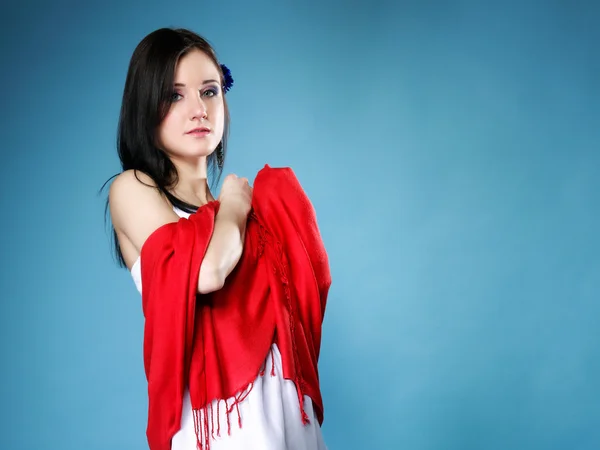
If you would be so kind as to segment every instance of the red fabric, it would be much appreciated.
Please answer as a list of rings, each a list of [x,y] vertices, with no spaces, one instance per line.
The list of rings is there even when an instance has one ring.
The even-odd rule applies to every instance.
[[[188,385],[194,412],[206,411],[207,404],[216,399],[228,399],[250,386],[258,375],[272,343],[276,342],[281,352],[284,378],[295,381],[304,422],[308,420],[303,408],[303,394],[312,399],[319,422],[323,422],[323,408],[317,366],[321,341],[321,327],[331,280],[327,255],[320,236],[313,207],[290,168],[270,168],[267,164],[257,175],[254,185],[252,208],[247,224],[244,249],[241,259],[221,290],[207,295],[197,295],[198,272],[212,234],[219,203],[215,201],[201,207],[187,219],[162,226],[147,239],[141,251],[142,300],[145,319],[144,340],[144,358],[149,400],[147,435],[150,450],[171,450],[171,438],[179,430],[184,389]],[[197,429],[200,444],[202,435],[207,436],[209,429]]]

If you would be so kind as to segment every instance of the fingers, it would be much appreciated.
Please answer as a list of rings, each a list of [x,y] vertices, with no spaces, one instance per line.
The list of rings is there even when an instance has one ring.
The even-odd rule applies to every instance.
[[[248,178],[244,177],[239,177],[235,174],[231,173],[226,176],[223,182],[223,188],[227,189],[245,189],[249,188],[252,189],[249,182]]]
[[[233,173],[229,173],[225,178],[225,179],[229,179],[242,181],[247,182],[249,181],[248,178],[244,177],[239,177],[235,174]]]

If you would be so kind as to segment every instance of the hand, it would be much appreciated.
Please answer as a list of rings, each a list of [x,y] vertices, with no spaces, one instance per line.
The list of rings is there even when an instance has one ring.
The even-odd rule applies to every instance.
[[[234,174],[229,174],[224,179],[218,199],[220,203],[226,205],[245,215],[249,213],[251,207],[253,188],[248,184],[248,178],[238,177]]]

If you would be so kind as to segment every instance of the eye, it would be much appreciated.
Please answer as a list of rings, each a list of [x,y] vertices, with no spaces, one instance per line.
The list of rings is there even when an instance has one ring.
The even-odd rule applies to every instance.
[[[202,96],[207,97],[213,97],[218,95],[219,93],[219,88],[215,86],[211,87],[202,92]]]
[[[175,102],[179,101],[182,97],[180,93],[174,91],[171,97],[171,102]]]

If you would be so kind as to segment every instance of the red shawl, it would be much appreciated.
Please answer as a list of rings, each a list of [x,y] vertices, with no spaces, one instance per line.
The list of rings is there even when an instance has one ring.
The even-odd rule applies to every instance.
[[[144,360],[149,396],[147,435],[150,450],[170,450],[172,438],[180,426],[184,388],[189,388],[197,425],[198,444],[209,435],[208,421],[199,429],[199,412],[207,413],[208,406],[214,399],[224,400],[235,396],[252,386],[274,341],[281,351],[284,378],[295,381],[304,424],[308,421],[303,402],[303,395],[308,395],[313,402],[319,423],[323,422],[323,408],[317,366],[321,341],[321,327],[331,280],[327,255],[320,236],[313,207],[290,168],[271,168],[267,165],[258,172],[254,185],[252,209],[248,219],[242,257],[222,289],[207,295],[197,295],[198,272],[212,234],[219,203],[215,201],[201,207],[189,217],[160,227],[144,243],[141,254],[143,312],[145,317],[144,342]]]

